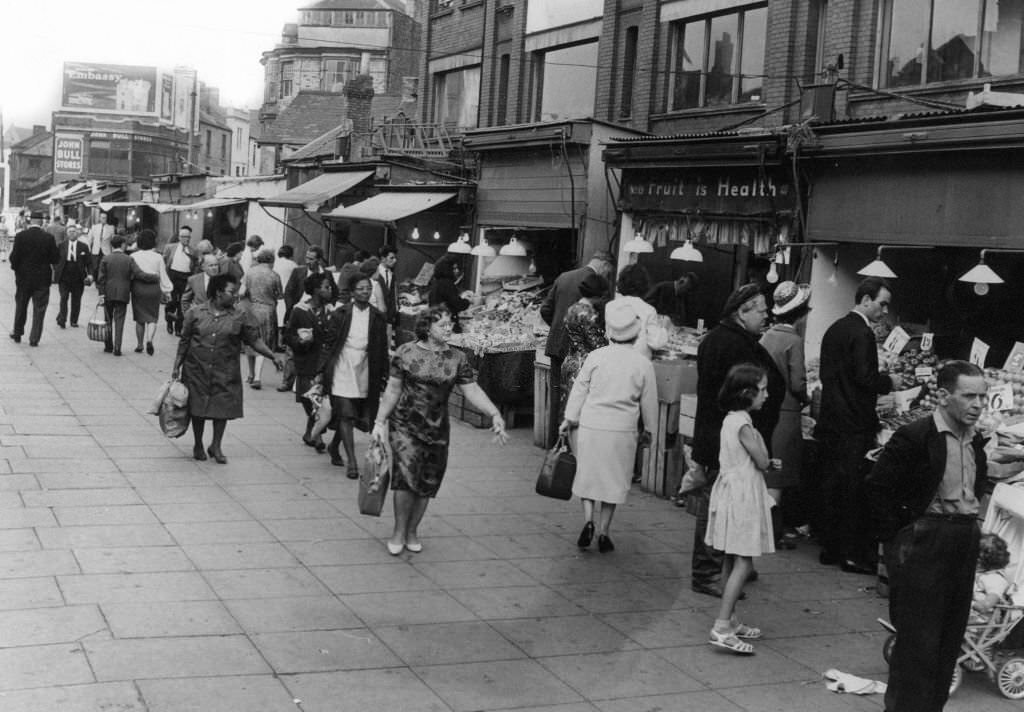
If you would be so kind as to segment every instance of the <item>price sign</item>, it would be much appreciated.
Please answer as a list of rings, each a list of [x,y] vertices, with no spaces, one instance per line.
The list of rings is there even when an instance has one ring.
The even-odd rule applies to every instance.
[[[932,367],[928,366],[919,366],[914,368],[914,373],[916,380],[922,381],[932,377],[933,375],[933,371]]]
[[[905,330],[898,326],[895,326],[883,344],[883,348],[893,354],[899,354],[910,340],[910,336]]]
[[[930,332],[927,332],[922,335],[921,342],[921,351],[931,351],[933,346],[934,333]]]
[[[698,332],[703,332],[705,328],[705,322],[703,318],[699,318],[697,321],[697,328]]]
[[[974,338],[971,349],[969,359],[970,363],[977,365],[980,368],[984,368],[985,362],[989,349],[989,345],[977,338]]]
[[[1014,394],[1011,384],[1002,384],[993,388],[988,391],[989,401],[989,411],[1005,411],[1014,408]]]
[[[1015,342],[1014,346],[1007,358],[1002,369],[1017,373],[1024,371],[1024,343],[1019,342]]]

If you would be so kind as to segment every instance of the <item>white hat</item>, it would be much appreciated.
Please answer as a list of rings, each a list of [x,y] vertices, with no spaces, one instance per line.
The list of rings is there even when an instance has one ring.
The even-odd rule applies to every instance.
[[[771,312],[777,316],[791,312],[799,308],[807,302],[811,295],[811,287],[806,284],[798,284],[788,280],[779,284],[775,289],[773,295],[774,306]]]
[[[610,340],[621,342],[627,342],[636,338],[640,332],[641,324],[640,316],[629,301],[624,299],[614,299],[605,306],[605,321],[607,334]]]

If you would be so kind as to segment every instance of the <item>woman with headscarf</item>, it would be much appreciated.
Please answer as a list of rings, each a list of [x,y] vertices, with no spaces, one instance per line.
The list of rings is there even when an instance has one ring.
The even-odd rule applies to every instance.
[[[277,303],[283,296],[283,288],[280,277],[273,269],[274,253],[269,249],[263,249],[258,252],[252,265],[245,273],[241,284],[240,295],[258,327],[261,340],[273,351],[277,349]],[[247,380],[251,388],[257,390],[261,389],[261,379],[264,362],[262,357],[247,346],[245,350],[249,372]]]
[[[153,341],[159,319],[159,308],[162,300],[169,299],[173,289],[173,285],[168,274],[163,256],[155,251],[156,243],[156,233],[149,229],[143,229],[138,236],[138,249],[129,256],[140,271],[159,276],[159,281],[152,282],[133,279],[131,285],[131,303],[138,345],[135,349],[135,353],[141,353],[144,348],[151,357],[154,353]]]

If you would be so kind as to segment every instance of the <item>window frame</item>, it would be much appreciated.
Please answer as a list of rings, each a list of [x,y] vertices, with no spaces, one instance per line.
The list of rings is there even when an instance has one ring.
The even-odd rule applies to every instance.
[[[589,38],[581,41],[565,44],[546,47],[533,52],[533,69],[532,73],[533,87],[531,94],[531,115],[534,121],[546,121],[552,119],[543,119],[544,107],[545,74],[548,62],[548,56],[553,53],[589,45],[594,45],[596,56],[594,70],[594,80],[592,90],[591,103],[587,112],[579,117],[593,117],[596,113],[598,70],[597,63],[600,57],[600,38]]]
[[[754,2],[749,4],[671,21],[669,25],[668,50],[666,60],[663,109],[665,113],[674,113],[714,109],[719,110],[737,107],[764,105],[764,89],[762,84],[761,101],[740,102],[743,91],[743,77],[745,38],[747,21],[746,14],[753,11],[762,10],[766,13],[763,67],[767,64],[768,38],[768,2]],[[731,83],[728,102],[708,104],[708,80],[713,51],[711,32],[713,20],[735,15],[737,31],[733,42],[734,50],[729,76]],[[697,102],[696,106],[676,106],[674,100],[677,85],[676,68],[680,50],[684,46],[687,26],[703,27],[703,45],[701,61],[698,69],[699,79]]]
[[[630,25],[624,29],[623,42],[622,73],[620,85],[618,113],[619,117],[628,119],[632,116],[634,95],[638,71],[639,25]]]
[[[483,76],[483,69],[482,64],[473,64],[433,74],[433,108],[432,115],[434,124],[445,126],[451,130],[459,131],[470,130],[480,127],[481,123],[481,96]],[[476,108],[475,120],[472,126],[460,126],[457,117],[452,121],[447,115],[447,83],[450,77],[467,72],[475,69],[478,74],[477,85]],[[442,107],[444,111],[442,116]]]

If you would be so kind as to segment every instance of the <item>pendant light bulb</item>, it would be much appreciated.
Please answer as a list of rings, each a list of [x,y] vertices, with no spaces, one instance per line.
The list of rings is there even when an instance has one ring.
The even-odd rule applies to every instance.
[[[976,295],[980,296],[984,296],[988,294],[990,290],[989,284],[984,282],[978,282],[973,285],[973,290]]]
[[[769,283],[774,284],[779,281],[779,274],[776,266],[776,262],[773,260],[767,273],[766,278]]]

